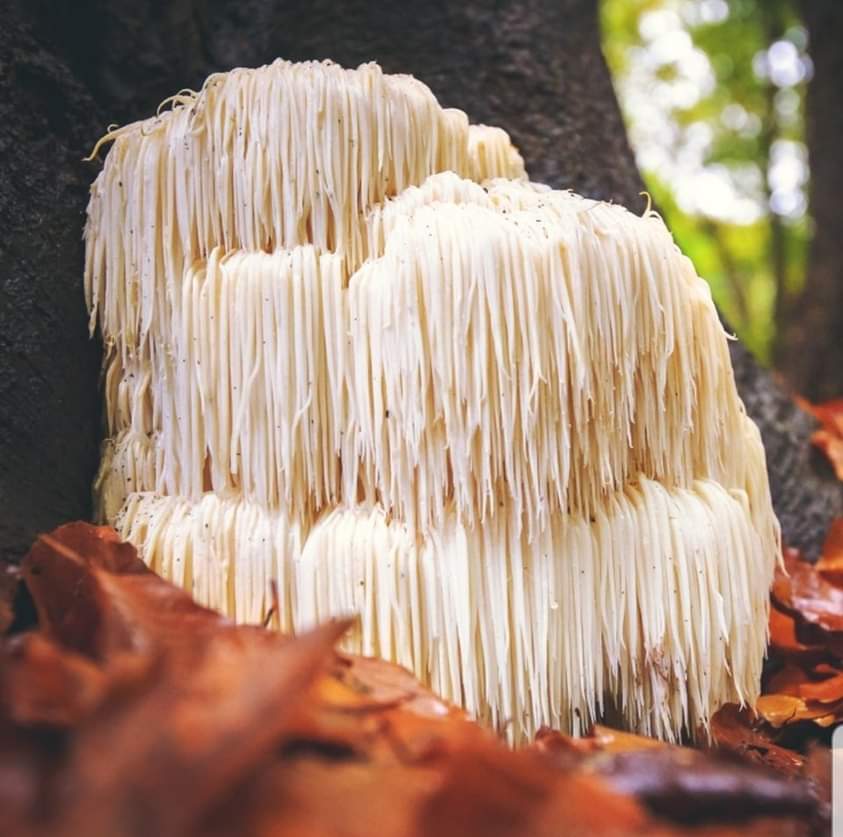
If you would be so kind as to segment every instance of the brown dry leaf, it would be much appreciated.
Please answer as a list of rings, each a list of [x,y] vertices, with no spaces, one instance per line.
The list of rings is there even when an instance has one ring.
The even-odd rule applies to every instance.
[[[777,729],[790,724],[794,724],[804,721],[812,721],[821,726],[831,726],[843,708],[843,700],[824,701],[812,700],[781,694],[768,694],[760,697],[756,703],[756,709],[759,715],[772,726]]]
[[[615,729],[595,723],[585,736],[577,737],[568,736],[548,728],[543,728],[537,733],[534,746],[540,751],[551,753],[558,753],[568,751],[584,754],[599,752],[617,753],[662,748],[667,745],[655,739]]]
[[[812,404],[803,399],[796,399],[801,407],[814,415],[820,422],[821,428],[812,435],[811,442],[826,455],[833,467],[838,478],[843,480],[843,399],[837,399],[818,404]]]
[[[727,704],[715,713],[711,722],[711,732],[716,745],[720,748],[732,751],[753,762],[768,766],[788,776],[794,777],[800,774],[804,764],[804,758],[794,751],[780,746],[774,740],[775,731],[753,715],[749,709],[740,707],[735,704]]]
[[[537,737],[535,748],[568,769],[586,770],[603,778],[614,790],[634,797],[653,813],[678,822],[701,823],[777,812],[786,815],[804,815],[815,808],[815,799],[805,786],[764,767],[750,764],[732,754],[706,753],[686,747],[671,745],[601,726],[595,726],[585,738],[576,739],[543,729]]]
[[[368,758],[298,748],[261,772],[244,790],[245,795],[209,817],[209,835],[241,833],[291,837],[326,835],[411,837],[461,835],[535,835],[586,834],[590,835],[675,834],[668,826],[661,826],[645,813],[634,799],[615,794],[597,777],[564,773],[545,761],[527,753],[514,753],[488,737],[471,745],[445,744],[420,760],[407,760],[402,753],[387,750]]]
[[[778,728],[788,723],[800,720],[806,709],[805,703],[801,698],[783,694],[769,694],[760,696],[756,702],[756,712],[774,727]]]
[[[111,530],[73,523],[39,539],[23,563],[23,575],[35,603],[42,631],[23,642],[29,654],[18,667],[6,706],[9,720],[48,723],[79,721],[62,767],[64,776],[51,809],[41,810],[42,828],[51,834],[139,834],[173,835],[186,833],[211,803],[285,740],[313,683],[334,660],[333,644],[348,624],[336,623],[294,640],[254,628],[236,626],[195,603],[186,594],[149,572],[128,545],[119,543]],[[63,717],[55,707],[69,691],[77,693]],[[41,703],[24,700],[27,685],[44,698]],[[52,675],[47,661],[63,660]],[[138,675],[126,682],[127,668]]]
[[[14,619],[14,602],[20,583],[20,576],[18,568],[12,565],[5,565],[0,560],[0,636],[6,633],[13,623]]]
[[[76,723],[101,703],[109,687],[108,678],[103,671],[86,657],[67,651],[37,632],[20,636],[0,647],[0,716],[16,724],[46,724],[56,726],[68,726]]]
[[[34,601],[41,630],[65,646],[98,661],[107,661],[123,653],[149,653],[165,647],[171,652],[184,644],[189,652],[198,638],[209,636],[232,624],[215,612],[196,604],[187,593],[165,582],[147,568],[129,543],[121,543],[112,529],[73,522],[39,537],[22,564],[23,577]]]
[[[772,590],[774,604],[799,621],[818,627],[828,634],[835,634],[831,638],[839,642],[843,639],[843,589],[827,581],[817,570],[815,566],[799,559],[798,554],[795,550],[785,550],[785,564],[786,572],[777,571]]]
[[[825,541],[820,559],[816,565],[816,569],[830,582],[837,586],[843,587],[843,518],[839,518],[833,522]]]
[[[824,428],[843,437],[843,398],[829,400],[818,404],[811,404],[803,399],[799,399],[800,404],[805,407],[820,421]]]
[[[802,685],[799,689],[799,696],[808,701],[817,701],[825,704],[836,703],[843,700],[843,671],[830,677],[826,677],[815,682],[808,682]]]
[[[115,823],[125,824],[124,834],[174,836],[188,833],[215,802],[249,775],[287,739],[310,685],[324,670],[335,642],[346,626],[332,623],[292,641],[269,644],[232,641],[225,633],[196,648],[196,663],[187,669],[167,669],[167,659],[139,693],[80,728],[66,770],[72,782],[58,821],[51,828],[50,834],[109,834]]]
[[[756,703],[757,713],[776,730],[809,721],[816,727],[829,727],[843,719],[843,672],[839,664],[843,647],[843,588],[838,584],[839,568],[843,567],[843,521],[837,521],[829,534],[820,562],[813,566],[800,560],[797,552],[787,549],[785,554],[786,574],[778,570],[772,592],[773,606],[770,616],[770,658],[781,666],[766,678],[765,693]]]
[[[790,834],[811,803],[804,785],[714,761],[709,756],[598,726],[584,743],[557,745],[567,738],[549,733],[531,749],[514,753],[458,710],[420,686],[408,671],[383,662],[336,654],[331,647],[345,626],[336,623],[294,640],[259,628],[235,626],[148,571],[112,531],[77,523],[40,538],[24,563],[24,577],[40,617],[40,630],[0,644],[0,770],[12,782],[0,782],[0,831],[29,837],[240,834],[281,835],[417,835],[684,834],[677,822],[695,812],[697,822],[715,812],[737,811],[743,819],[781,812],[774,826],[741,824],[741,834]],[[694,834],[735,835],[733,827],[710,825]],[[835,670],[815,667],[816,678],[833,679]],[[837,711],[837,703],[826,703],[822,719]]]
[[[810,438],[811,443],[817,448],[824,453],[831,464],[838,479],[843,481],[843,439],[841,436],[824,429],[821,429],[814,432]]]
[[[778,694],[796,697],[800,697],[800,687],[805,683],[810,681],[809,674],[805,668],[788,661],[783,667],[771,675],[764,690],[765,694],[774,695]]]
[[[721,753],[716,756],[686,747],[671,747],[625,752],[605,757],[592,768],[615,790],[633,795],[653,813],[679,822],[694,823],[725,821],[766,815],[809,816],[816,808],[816,798],[805,785],[758,766],[749,764],[734,755]]]
[[[773,656],[787,660],[804,661],[809,663],[823,659],[827,653],[825,648],[822,644],[811,645],[801,642],[797,636],[795,618],[773,606],[770,610],[769,624],[770,628],[770,648]]]
[[[602,779],[584,774],[560,772],[538,755],[525,751],[505,754],[500,748],[475,754],[464,752],[451,759],[435,793],[426,801],[420,812],[415,834],[442,837],[463,837],[467,834],[498,835],[546,835],[550,837],[561,834],[665,834],[669,829],[658,827],[632,797],[614,793]],[[482,810],[481,817],[470,812]]]

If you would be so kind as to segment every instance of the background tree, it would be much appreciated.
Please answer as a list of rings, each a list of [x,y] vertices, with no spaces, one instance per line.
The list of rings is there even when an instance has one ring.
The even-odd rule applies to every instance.
[[[843,126],[838,100],[843,71],[843,10],[839,3],[778,0],[602,0],[604,42],[644,178],[678,240],[711,285],[718,305],[744,341],[760,358],[782,370],[802,393],[818,398],[843,394],[843,283],[837,266],[841,239],[836,199],[843,182],[843,166],[836,148]]]
[[[411,72],[427,83],[444,105],[463,108],[473,120],[502,125],[521,149],[533,178],[641,210],[643,185],[630,149],[602,52],[596,0],[475,0],[458,4],[437,0],[408,5],[326,0],[172,0],[80,0],[72,4],[32,0],[9,0],[0,31],[0,145],[8,162],[0,193],[0,276],[3,304],[0,323],[0,459],[5,466],[0,483],[0,548],[10,555],[21,554],[37,531],[90,513],[89,487],[96,463],[98,348],[85,339],[86,317],[82,301],[82,249],[80,239],[88,185],[97,167],[78,163],[107,124],[145,117],[164,97],[186,86],[197,87],[208,73],[238,65],[257,65],[281,56],[295,60],[330,57],[348,66],[375,59],[389,72]],[[840,487],[815,467],[807,440],[813,424],[736,343],[733,358],[742,397],[764,433],[776,507],[789,542],[815,551],[830,516],[841,512]]]
[[[810,164],[811,168],[810,206],[814,224],[807,275],[802,292],[790,307],[778,362],[793,382],[814,399],[843,396],[843,214],[840,209],[840,197],[843,192],[843,154],[840,147],[843,134],[843,109],[841,103],[843,76],[843,5],[835,0],[803,0],[800,6],[810,37],[810,50],[815,72],[808,86],[806,114]]]
[[[806,210],[807,155],[803,135],[805,86],[813,67],[806,52],[807,34],[792,0],[603,0],[604,41],[644,178],[678,240],[711,285],[719,307],[747,345],[765,362],[777,354],[788,301],[803,278],[808,229]]]

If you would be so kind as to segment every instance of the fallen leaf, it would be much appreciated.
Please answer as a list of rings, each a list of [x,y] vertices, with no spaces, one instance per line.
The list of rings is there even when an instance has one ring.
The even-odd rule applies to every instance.
[[[809,816],[816,807],[816,798],[803,783],[795,782],[764,767],[749,764],[739,759],[722,754],[715,757],[690,748],[669,747],[614,754],[594,763],[593,768],[616,791],[633,795],[652,812],[679,822],[697,823],[745,818],[763,814]]]
[[[786,775],[793,777],[800,775],[804,762],[803,756],[792,750],[779,746],[774,739],[775,731],[753,715],[749,709],[739,707],[735,704],[727,704],[715,713],[711,721],[711,732],[716,746],[736,753],[754,762],[768,766]]]
[[[618,753],[661,748],[667,745],[658,740],[596,724],[594,724],[585,736],[579,737],[568,736],[548,728],[543,728],[538,731],[535,741],[535,748],[541,751],[552,752],[572,751],[583,754],[598,752]]]
[[[6,633],[14,622],[14,602],[20,583],[20,576],[19,569],[12,565],[3,565],[0,561],[0,636]]]
[[[799,687],[799,696],[804,699],[810,701],[817,701],[825,704],[838,702],[843,700],[843,671],[831,677],[827,677],[816,682],[807,682]]]
[[[112,529],[73,522],[39,537],[22,563],[22,575],[35,604],[41,630],[66,647],[99,661],[105,661],[123,652],[144,653],[164,647],[173,650],[185,643],[190,651],[199,635],[210,636],[228,622],[215,612],[196,604],[186,592],[163,581],[142,563],[131,544],[121,543]]]
[[[814,432],[810,438],[811,443],[817,448],[822,451],[832,465],[835,475],[839,480],[843,480],[843,439],[838,435],[823,429]]]
[[[541,730],[536,739],[535,749],[553,759],[563,768],[585,770],[602,778],[616,791],[634,797],[653,813],[676,822],[692,822],[696,825],[771,812],[779,806],[778,813],[800,816],[812,811],[816,803],[815,797],[803,784],[793,782],[790,777],[797,775],[802,763],[795,763],[785,776],[769,769],[768,763],[752,764],[735,754],[706,753],[595,725],[586,737],[577,739],[547,730]]]
[[[801,642],[797,636],[795,618],[773,606],[770,610],[769,624],[770,628],[770,647],[773,654],[778,657],[800,661],[804,660],[808,662],[820,660],[827,654],[826,648],[822,644],[811,645]]]
[[[286,740],[310,685],[326,668],[335,642],[347,626],[336,622],[294,640],[269,644],[233,641],[227,632],[196,648],[195,665],[168,673],[166,660],[138,693],[80,729],[66,769],[71,781],[60,819],[51,825],[51,835],[109,834],[115,823],[123,824],[124,835],[175,837],[188,833],[222,794],[230,791]],[[138,805],[138,800],[154,800],[154,804]]]
[[[488,835],[615,834],[678,835],[688,833],[679,823],[694,819],[693,834],[721,837],[738,833],[723,817],[740,817],[740,835],[795,834],[812,801],[802,780],[779,785],[781,777],[700,753],[598,725],[581,741],[545,730],[532,748],[515,753],[459,710],[421,686],[408,671],[384,662],[336,653],[331,649],[346,625],[336,622],[295,640],[261,628],[232,624],[149,572],[111,530],[74,523],[39,539],[23,565],[23,577],[39,616],[38,630],[0,641],[0,831],[30,837],[254,834],[303,837],[381,834],[390,837],[484,833]],[[835,679],[837,668],[816,660],[807,682]],[[808,702],[822,707],[816,722],[824,723],[838,711],[838,703]],[[771,745],[761,762],[780,767],[786,760]]]
[[[816,417],[821,424],[821,428],[813,433],[810,442],[825,454],[832,466],[838,479],[843,480],[843,399],[837,399],[818,404],[812,404],[802,399],[796,399],[798,404]]]
[[[838,435],[843,436],[843,398],[829,400],[816,404],[810,403],[803,399],[797,399],[797,402],[805,409],[814,415],[827,430]]]
[[[777,571],[772,590],[772,596],[776,605],[797,619],[818,627],[827,632],[837,634],[836,639],[843,639],[843,589],[832,584],[821,575],[814,566],[799,559],[795,550],[785,550],[785,572]]]
[[[837,586],[843,586],[843,518],[838,518],[832,524],[823,547],[820,559],[816,565],[816,569],[830,582]]]
[[[764,691],[768,695],[784,695],[800,698],[800,688],[804,683],[809,682],[809,675],[805,668],[788,661],[783,667],[770,676]]]
[[[0,718],[12,723],[25,725],[40,724],[67,726],[77,723],[101,703],[109,687],[109,679],[103,671],[84,656],[69,652],[40,634],[33,633],[17,637],[0,648]]]
[[[755,704],[757,712],[769,723],[775,727],[780,727],[787,723],[797,720],[797,716],[806,709],[805,702],[799,697],[782,694],[769,694],[760,696]]]

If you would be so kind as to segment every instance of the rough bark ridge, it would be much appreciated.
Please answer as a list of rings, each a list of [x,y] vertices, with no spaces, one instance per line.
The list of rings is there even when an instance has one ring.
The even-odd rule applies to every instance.
[[[810,205],[815,227],[804,289],[789,313],[781,363],[790,380],[806,389],[806,395],[819,399],[843,396],[843,269],[840,256],[843,237],[843,215],[840,211],[840,196],[843,192],[843,158],[840,151],[840,143],[843,136],[843,110],[840,106],[840,84],[843,79],[843,5],[837,0],[802,0],[801,7],[810,38],[809,50],[814,64],[814,75],[808,86],[806,109],[807,134],[811,172]]]
[[[92,98],[62,62],[41,47],[7,13],[0,28],[0,250],[0,553],[20,554],[31,543],[35,532],[52,529],[58,521],[87,516],[90,512],[90,480],[97,456],[99,346],[89,340],[81,296],[81,226],[92,167],[80,165],[80,150],[98,128]]]
[[[463,108],[473,120],[504,126],[520,148],[534,179],[642,209],[641,184],[599,46],[596,4],[593,0],[479,0],[458,4],[436,0],[412,5],[323,0],[171,0],[80,0],[72,4],[21,0],[4,22],[3,68],[22,60],[48,63],[62,80],[33,101],[30,86],[4,69],[0,82],[0,102],[11,102],[0,127],[0,142],[7,144],[19,186],[0,190],[0,218],[14,220],[17,233],[0,232],[3,252],[4,336],[21,329],[30,336],[2,349],[4,391],[15,393],[0,405],[0,447],[6,463],[0,547],[13,552],[26,548],[35,531],[86,513],[94,462],[96,349],[83,341],[85,322],[81,290],[81,249],[79,239],[85,195],[76,163],[109,120],[123,122],[148,115],[164,97],[185,86],[197,87],[208,73],[238,65],[255,66],[281,56],[295,60],[329,57],[348,66],[375,59],[389,72],[410,72],[426,82],[444,105]],[[839,487],[818,477],[808,460],[807,435],[811,422],[738,346],[734,355],[741,391],[767,442],[775,501],[789,542],[814,551],[829,517],[843,508]],[[42,310],[24,311],[23,303],[36,293]],[[67,453],[64,460],[49,459],[41,445]],[[17,34],[22,21],[32,28],[33,38]],[[30,138],[46,136],[47,150]],[[93,113],[104,115],[96,127],[91,126]],[[6,499],[28,486],[14,503]]]

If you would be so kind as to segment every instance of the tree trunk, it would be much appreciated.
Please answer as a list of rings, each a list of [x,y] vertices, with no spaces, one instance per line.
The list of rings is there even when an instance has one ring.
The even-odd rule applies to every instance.
[[[4,12],[0,26],[0,324],[0,554],[18,555],[28,547],[37,531],[53,529],[57,522],[90,515],[90,481],[96,462],[100,408],[97,387],[100,349],[88,336],[86,318],[81,302],[82,228],[88,185],[95,170],[79,163],[82,149],[101,124],[89,94],[62,62],[42,47],[20,26],[13,12]]]
[[[641,183],[600,48],[596,3],[591,0],[484,0],[390,4],[363,2],[248,0],[79,0],[71,5],[22,0],[10,16],[2,62],[4,67],[30,55],[51,54],[62,84],[33,99],[31,81],[0,76],[0,102],[12,92],[16,98],[0,129],[0,143],[11,135],[9,147],[20,184],[13,196],[0,192],[0,218],[18,217],[19,237],[10,240],[7,225],[0,232],[4,249],[13,240],[15,254],[3,262],[3,287],[10,310],[4,335],[21,328],[27,337],[0,351],[4,365],[28,355],[6,378],[18,394],[14,413],[3,403],[0,412],[0,455],[14,467],[5,469],[0,547],[14,553],[25,549],[35,531],[88,513],[88,487],[94,468],[96,349],[84,343],[85,312],[82,305],[80,232],[85,198],[75,164],[109,122],[146,117],[164,97],[186,86],[198,87],[208,73],[238,65],[255,66],[281,56],[295,60],[330,57],[347,66],[375,59],[389,72],[410,72],[428,84],[443,105],[463,108],[473,120],[500,125],[515,139],[534,179],[642,210]],[[843,510],[839,486],[816,475],[809,458],[810,421],[739,346],[734,355],[738,381],[750,412],[761,425],[768,449],[774,500],[789,541],[815,552],[829,517]],[[67,454],[60,468],[42,452],[42,445]],[[50,112],[70,112],[66,124],[43,124]],[[29,24],[40,47],[16,33],[22,20]],[[21,138],[40,137],[60,150],[57,155]],[[49,178],[69,184],[59,195],[48,191]],[[24,313],[22,306],[33,292],[41,307]],[[30,167],[41,177],[26,194]],[[17,485],[27,485],[26,493],[8,505]]]
[[[786,319],[787,327],[780,363],[788,378],[808,396],[815,400],[843,396],[843,213],[839,208],[843,192],[843,157],[840,146],[843,139],[843,109],[841,105],[841,86],[843,80],[843,5],[837,0],[803,0],[801,8],[809,33],[809,50],[814,66],[814,75],[809,83],[806,107],[807,135],[811,173],[810,206],[814,228],[804,289]]]

